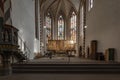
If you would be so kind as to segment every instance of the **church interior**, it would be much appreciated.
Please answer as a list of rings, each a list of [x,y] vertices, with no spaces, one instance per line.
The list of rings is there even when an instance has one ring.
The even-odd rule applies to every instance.
[[[120,47],[119,42],[120,36],[119,38],[120,30],[120,4],[119,6],[120,0],[0,0],[0,76],[13,74],[34,73],[40,73],[49,73],[46,75],[53,73],[87,73],[83,75],[89,76],[88,73],[94,73],[94,74],[99,73],[117,73],[117,75],[108,75],[112,76],[117,79],[119,75],[120,71]],[[77,74],[76,80],[83,78],[84,77]],[[16,80],[17,78],[12,76],[11,80]],[[106,79],[112,80],[114,78],[106,77]],[[8,76],[7,78],[2,78],[2,80],[8,80]],[[26,78],[24,80],[34,80],[32,79]],[[84,80],[89,80],[85,76]],[[98,78],[96,76],[94,79],[90,79],[95,80]],[[105,75],[96,75],[99,77]],[[44,80],[48,79],[44,77]],[[59,78],[59,80],[65,78]],[[72,78],[68,80],[73,80]],[[69,74],[70,75],[74,77],[73,75]],[[67,79],[66,75],[65,79]],[[28,76],[31,74],[27,75]],[[20,77],[22,76],[17,76]],[[102,79],[104,78],[99,78]]]

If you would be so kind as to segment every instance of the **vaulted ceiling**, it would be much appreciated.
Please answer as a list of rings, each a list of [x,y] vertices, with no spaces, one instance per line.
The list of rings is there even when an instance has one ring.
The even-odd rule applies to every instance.
[[[40,7],[43,12],[44,10],[44,13],[48,11],[52,12],[54,15],[59,14],[61,12],[65,14],[66,16],[70,13],[71,9],[75,10],[77,12],[79,8],[80,2],[80,0],[40,0]]]

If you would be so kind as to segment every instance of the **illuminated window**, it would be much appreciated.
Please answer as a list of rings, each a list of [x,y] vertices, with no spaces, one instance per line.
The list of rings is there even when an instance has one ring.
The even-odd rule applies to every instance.
[[[58,19],[58,40],[64,40],[64,20],[62,15],[60,15]]]
[[[71,23],[70,29],[71,41],[72,39],[75,43],[76,41],[76,16],[75,12],[72,12],[71,21],[70,19]]]
[[[93,0],[89,0],[89,7],[88,5],[89,12],[91,9],[92,7],[93,9]]]
[[[48,40],[51,40],[51,31],[52,33],[51,26],[51,18],[49,12],[46,17],[46,27]]]
[[[84,31],[83,33],[84,27],[83,28],[84,24],[84,9],[82,5],[80,13],[80,36],[82,40],[84,36]]]

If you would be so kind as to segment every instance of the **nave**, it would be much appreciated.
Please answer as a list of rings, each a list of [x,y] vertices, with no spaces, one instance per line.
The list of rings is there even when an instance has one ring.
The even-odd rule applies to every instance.
[[[119,43],[120,37],[119,38],[120,30],[120,26],[119,28],[120,22],[120,9],[120,0],[0,0],[0,79],[3,80],[21,80],[21,78],[27,80],[56,80],[66,79],[73,80],[99,80],[104,79],[115,80],[120,79],[119,75],[120,73],[120,47]],[[52,52],[52,56],[50,56],[49,52]],[[72,54],[73,55],[69,55],[69,53]],[[58,54],[58,56],[55,55]]]

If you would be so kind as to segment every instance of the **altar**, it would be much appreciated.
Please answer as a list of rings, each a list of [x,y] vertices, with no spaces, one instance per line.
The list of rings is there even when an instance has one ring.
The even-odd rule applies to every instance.
[[[68,40],[48,40],[47,47],[47,51],[51,51],[55,53],[56,54],[60,54],[60,53],[64,54],[68,54],[73,53],[75,54],[76,51],[75,48],[76,43],[72,42],[74,41]]]

